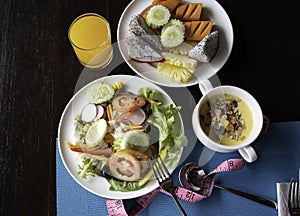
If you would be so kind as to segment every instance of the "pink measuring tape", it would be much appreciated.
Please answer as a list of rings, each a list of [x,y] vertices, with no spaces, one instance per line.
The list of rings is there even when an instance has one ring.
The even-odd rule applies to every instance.
[[[175,193],[178,198],[182,200],[187,202],[194,203],[199,201],[210,196],[212,192],[215,178],[215,174],[221,172],[226,172],[235,171],[240,169],[246,165],[246,161],[241,158],[236,159],[230,159],[223,162],[207,175],[204,177],[202,184],[201,191],[198,193],[192,191],[181,187],[176,187]],[[106,202],[108,213],[109,216],[132,216],[136,215],[144,210],[151,202],[159,192],[169,194],[160,188],[157,188],[151,192],[138,198],[134,204],[128,211],[125,210],[124,205],[122,200],[116,199],[108,199]]]

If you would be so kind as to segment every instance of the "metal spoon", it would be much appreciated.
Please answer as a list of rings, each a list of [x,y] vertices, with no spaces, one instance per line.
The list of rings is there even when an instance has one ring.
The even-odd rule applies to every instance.
[[[187,163],[180,169],[179,174],[179,179],[182,186],[186,188],[192,189],[196,191],[199,191],[201,186],[202,181],[205,175],[203,168],[195,164],[189,163]],[[235,194],[251,200],[270,207],[277,209],[278,207],[277,203],[275,201],[258,196],[244,192],[231,188],[222,186],[218,184],[214,184],[214,187],[224,190],[228,191]]]

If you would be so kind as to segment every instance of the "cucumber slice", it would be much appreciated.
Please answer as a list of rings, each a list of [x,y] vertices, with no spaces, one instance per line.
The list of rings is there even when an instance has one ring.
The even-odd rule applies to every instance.
[[[164,47],[169,48],[175,47],[181,44],[184,40],[184,32],[178,27],[174,25],[173,25],[164,29],[164,31],[162,31],[161,38],[161,42]]]
[[[89,87],[85,93],[86,98],[90,103],[99,104],[103,103],[112,99],[115,93],[115,91],[112,85],[102,82],[98,83],[96,83]]]
[[[135,150],[144,152],[148,149],[149,143],[149,137],[146,133],[139,131],[133,131],[135,130],[126,132],[122,138],[121,145],[120,143],[121,149],[125,149],[127,148]]]
[[[106,134],[107,130],[107,123],[105,119],[99,119],[92,124],[87,131],[85,139],[88,147],[94,147],[98,145],[102,142],[103,139]]]
[[[179,28],[183,33],[184,34],[186,29],[185,26],[183,22],[177,19],[171,19],[166,23],[168,24],[164,25],[161,31],[161,34],[163,34],[166,29],[171,26],[175,26]]]
[[[152,7],[151,7],[146,16],[146,22],[148,26],[154,29],[160,28],[161,27],[165,25],[169,20],[171,16],[169,9],[164,6],[160,5],[156,5]]]

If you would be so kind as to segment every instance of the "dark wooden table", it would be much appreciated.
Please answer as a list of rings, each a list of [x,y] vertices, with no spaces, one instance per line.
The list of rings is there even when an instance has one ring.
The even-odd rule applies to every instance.
[[[0,102],[1,122],[0,165],[0,215],[56,215],[55,168],[55,141],[60,118],[65,106],[72,96],[78,78],[83,68],[77,60],[67,38],[67,30],[72,20],[79,15],[86,12],[95,12],[103,15],[110,21],[113,42],[117,41],[117,25],[122,12],[131,0],[93,0],[77,1],[73,0],[63,1],[58,0],[42,1],[0,0]],[[218,72],[218,76],[222,83],[236,85],[245,89],[252,93],[260,103],[264,113],[274,122],[285,121],[300,121],[299,107],[300,89],[299,69],[300,63],[300,44],[296,29],[299,24],[298,9],[293,2],[275,2],[270,0],[249,2],[230,0],[219,0],[231,19],[234,31],[234,45],[230,58],[223,68]],[[114,73],[132,73],[125,63],[115,68]],[[192,92],[198,87],[191,87]]]

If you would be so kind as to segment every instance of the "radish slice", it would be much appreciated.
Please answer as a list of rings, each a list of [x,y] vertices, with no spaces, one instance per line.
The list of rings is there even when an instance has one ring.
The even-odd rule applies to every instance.
[[[132,124],[136,125],[140,125],[145,121],[146,117],[146,115],[144,111],[142,111],[144,110],[140,108],[132,112],[132,114],[127,117],[128,121],[129,119],[131,123],[132,121]]]
[[[91,103],[90,103],[83,107],[83,108],[81,112],[81,117],[82,121],[86,122],[90,122],[94,120],[97,115],[97,108],[95,104]]]
[[[97,110],[97,114],[94,120],[95,121],[103,117],[104,113],[104,109],[102,105],[98,104],[99,105],[96,105]]]

